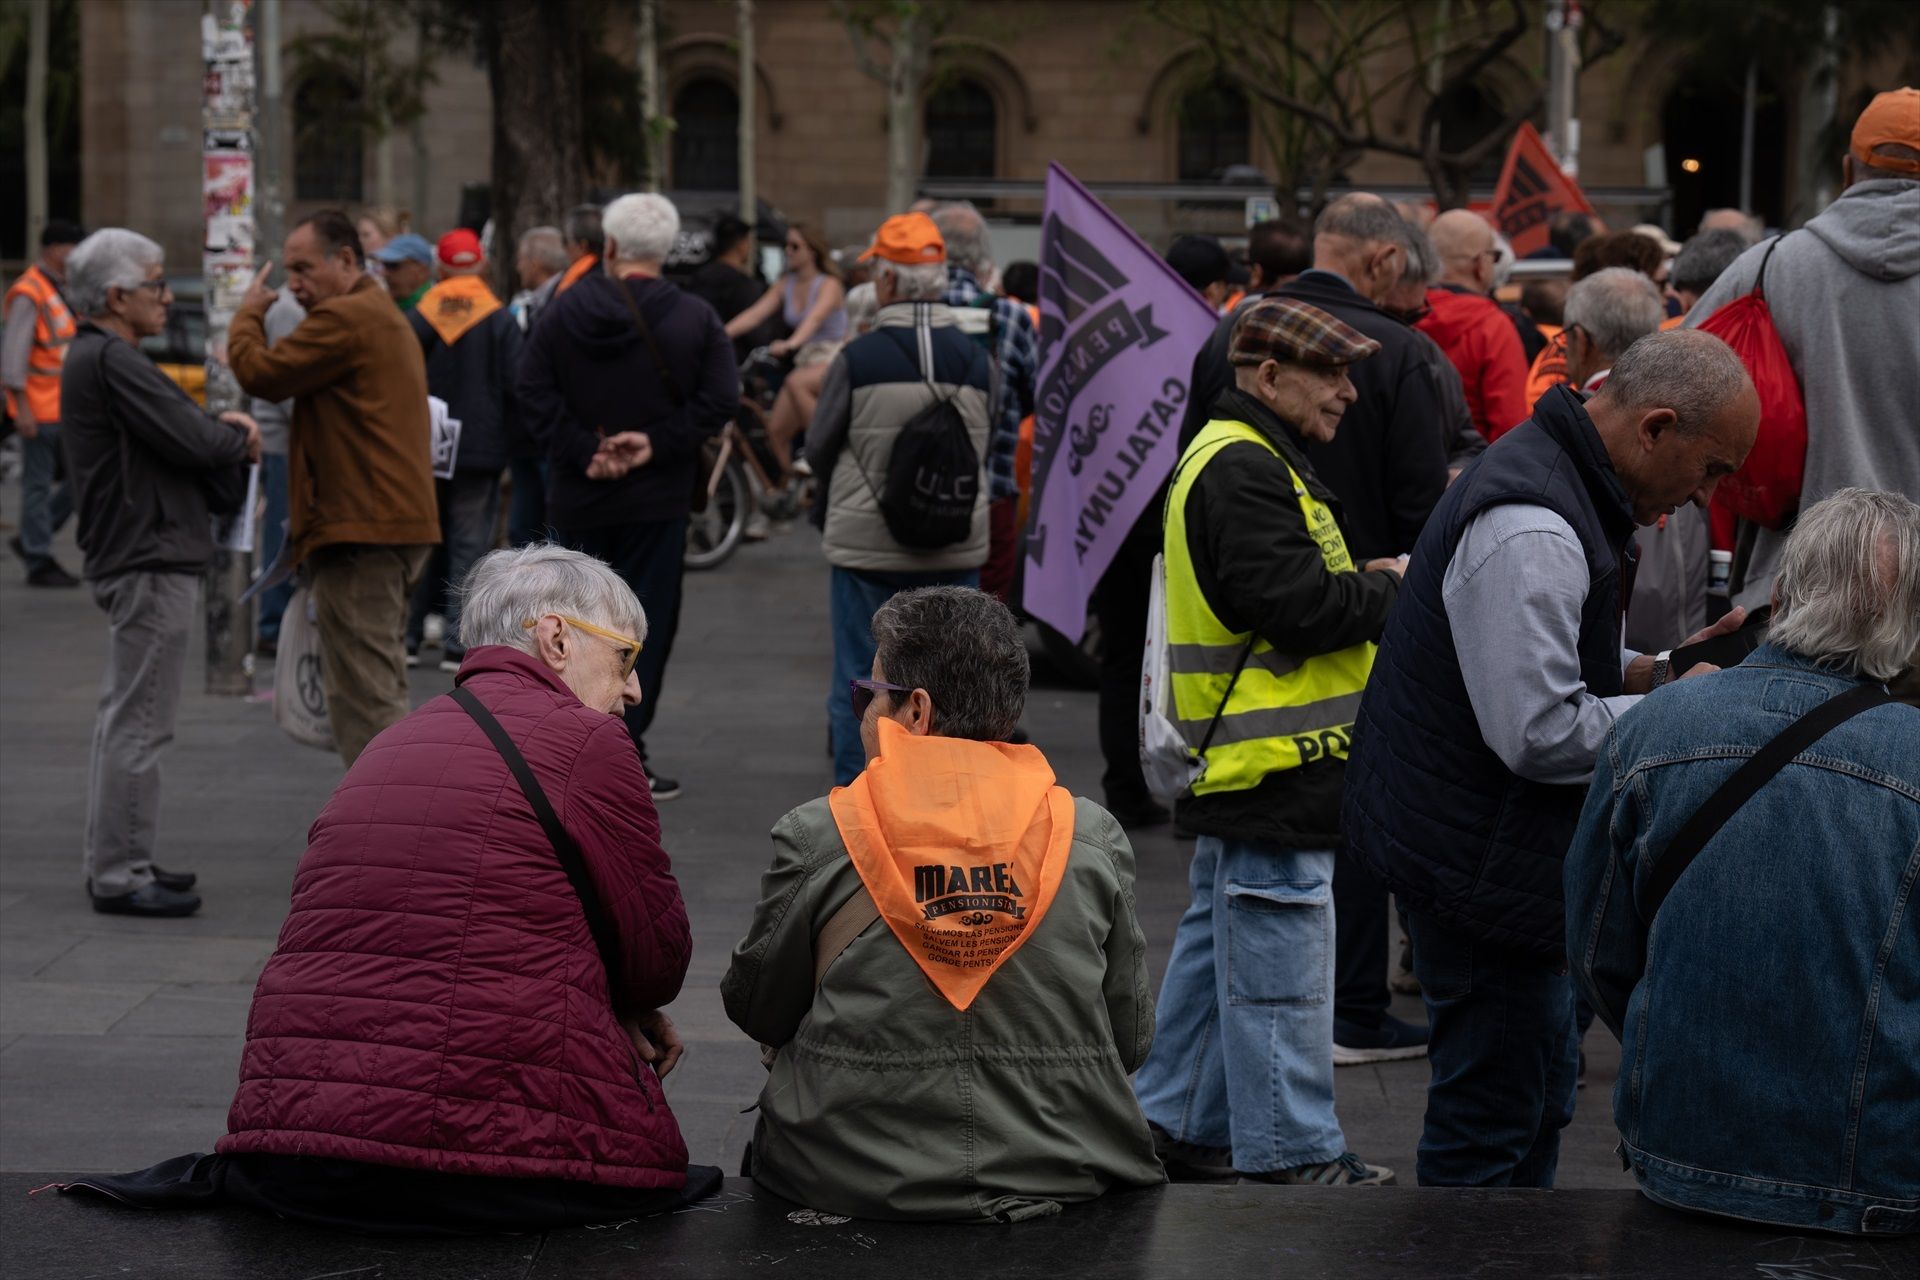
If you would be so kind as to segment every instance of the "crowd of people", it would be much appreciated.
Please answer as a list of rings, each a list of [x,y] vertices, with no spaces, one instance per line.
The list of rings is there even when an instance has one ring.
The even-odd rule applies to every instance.
[[[654,804],[679,789],[652,766],[645,743],[678,623],[682,550],[701,449],[740,408],[739,348],[784,321],[800,419],[830,584],[832,792],[788,812],[721,994],[770,1067],[746,1167],[769,1190],[831,1213],[1005,1223],[1168,1178],[1370,1188],[1399,1176],[1351,1149],[1334,1108],[1337,1064],[1427,1056],[1432,1070],[1414,1177],[1423,1186],[1551,1187],[1593,1017],[1621,1036],[1620,1152],[1649,1197],[1679,1207],[1826,1231],[1907,1232],[1920,1222],[1920,942],[1909,893],[1920,861],[1920,722],[1911,681],[1920,650],[1920,360],[1920,91],[1878,97],[1855,126],[1842,195],[1800,230],[1756,242],[1745,220],[1679,244],[1562,220],[1576,279],[1508,309],[1490,296],[1511,253],[1472,211],[1421,220],[1365,192],[1332,200],[1310,227],[1256,226],[1239,298],[1226,252],[1183,241],[1171,264],[1223,314],[1192,362],[1178,464],[1094,592],[1111,645],[1100,696],[1106,806],[1070,794],[1019,729],[1030,669],[1007,595],[1039,345],[1019,270],[997,271],[978,210],[935,201],[884,219],[849,273],[807,228],[790,228],[782,280],[754,286],[748,226],[722,224],[711,265],[686,289],[664,274],[680,218],[663,196],[630,194],[519,238],[520,296],[500,302],[473,232],[428,241],[380,217],[309,216],[254,282],[231,326],[228,358],[255,411],[208,416],[134,348],[164,324],[168,290],[159,246],[124,228],[50,243],[26,300],[60,381],[23,384],[40,439],[62,440],[88,582],[113,636],[91,770],[85,859],[96,910],[174,916],[198,907],[191,874],[153,864],[159,754],[170,737],[209,514],[235,509],[247,465],[282,452],[289,555],[312,592],[343,779],[311,830],[278,948],[258,982],[228,1131],[215,1150],[102,1184],[136,1203],[234,1202],[368,1231],[523,1229],[624,1218],[710,1194],[719,1171],[691,1164],[660,1083],[686,1051],[669,1015],[693,946]],[[1781,407],[1707,322],[1764,278],[1780,341],[1804,392],[1806,471],[1795,521],[1731,525],[1726,611],[1711,619],[1709,511]],[[1190,893],[1157,998],[1150,988],[1126,829],[1172,821],[1194,838]],[[1133,727],[1156,554],[1175,714],[1195,771],[1169,811],[1148,788]],[[455,691],[409,710],[406,665],[440,610]],[[456,458],[435,471],[428,394],[464,424]],[[513,474],[516,547],[494,550],[502,472]],[[1749,656],[1717,657],[1766,603],[1771,627]],[[1422,994],[1425,1027],[1389,1015],[1389,980]],[[1390,900],[1411,942],[1394,976]]]

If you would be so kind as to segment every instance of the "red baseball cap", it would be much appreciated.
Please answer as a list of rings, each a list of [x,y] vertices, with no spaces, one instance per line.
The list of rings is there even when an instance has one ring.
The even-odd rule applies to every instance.
[[[439,262],[445,266],[457,268],[469,268],[479,264],[483,257],[480,239],[473,231],[465,228],[457,228],[442,236],[438,242],[436,253]]]

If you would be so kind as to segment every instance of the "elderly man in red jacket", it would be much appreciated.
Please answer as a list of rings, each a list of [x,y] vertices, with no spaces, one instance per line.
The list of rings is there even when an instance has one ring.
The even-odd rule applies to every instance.
[[[636,1216],[711,1192],[720,1171],[693,1166],[661,1085],[683,1048],[662,1007],[678,995],[691,955],[689,924],[638,756],[619,713],[641,697],[633,671],[647,623],[634,593],[603,563],[579,552],[538,544],[486,556],[468,577],[463,625],[470,646],[453,694],[432,700],[368,744],[312,827],[277,948],[257,983],[228,1131],[212,1156],[187,1156],[127,1177],[86,1183],[139,1204],[238,1202],[309,1221],[378,1233],[522,1231]]]
[[[1428,230],[1441,266],[1441,276],[1427,294],[1429,313],[1416,326],[1437,343],[1461,376],[1475,428],[1489,443],[1530,416],[1531,408],[1524,393],[1529,367],[1513,320],[1491,299],[1496,258],[1494,229],[1480,214],[1459,208],[1439,215]]]

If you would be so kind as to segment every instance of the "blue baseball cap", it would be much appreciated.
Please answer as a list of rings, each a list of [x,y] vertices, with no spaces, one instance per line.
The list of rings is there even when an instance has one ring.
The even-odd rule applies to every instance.
[[[372,255],[378,261],[390,264],[412,261],[431,268],[434,261],[433,246],[423,237],[414,233],[404,233],[395,237]]]

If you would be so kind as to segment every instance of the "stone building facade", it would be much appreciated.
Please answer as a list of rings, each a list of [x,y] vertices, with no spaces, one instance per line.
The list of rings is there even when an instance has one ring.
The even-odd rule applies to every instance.
[[[1266,170],[1257,124],[1242,97],[1207,83],[1200,49],[1150,21],[1131,0],[970,0],[957,24],[936,39],[925,111],[924,170],[947,181],[1038,180],[1056,159],[1089,184],[1202,182],[1231,164]],[[83,216],[91,224],[125,223],[155,232],[176,262],[193,262],[198,231],[199,64],[193,7],[175,0],[118,0],[82,6]],[[757,185],[760,196],[790,217],[816,224],[835,245],[859,242],[885,213],[885,87],[858,69],[846,30],[826,0],[759,0],[756,6]],[[412,208],[415,228],[432,235],[455,223],[463,187],[487,181],[490,159],[489,98],[485,74],[465,52],[438,55],[422,122],[382,143],[353,137],[300,146],[289,167],[293,214],[326,204]],[[1739,94],[1695,93],[1681,57],[1657,42],[1637,42],[1590,68],[1583,78],[1582,182],[1592,191],[1665,186],[1685,147],[1720,184],[1739,153]],[[739,101],[734,5],[726,0],[661,0],[662,107],[677,120],[667,160],[667,190],[729,187],[738,173],[733,144]],[[1797,118],[1786,91],[1768,85],[1756,146],[1756,204],[1771,222],[1793,217],[1790,194],[1805,185]],[[1538,39],[1488,68],[1462,112],[1502,115],[1537,83],[1545,53]],[[1239,225],[1240,207],[1147,197],[1115,204],[1151,240],[1191,227]],[[1354,185],[1422,186],[1420,166],[1408,160],[1369,155],[1348,171]],[[286,0],[284,21],[289,38],[328,20],[317,0]],[[1839,104],[1842,118],[1876,82],[1873,68],[1849,68]],[[302,85],[287,85],[289,137],[327,137],[302,116]],[[1698,206],[1729,201],[1677,190],[1673,230],[1685,233]],[[1631,195],[1601,212],[1631,222],[1660,212]],[[1039,212],[1037,199],[1001,197],[993,212],[1018,219]],[[630,60],[635,39],[624,17],[608,35],[608,50]],[[1412,92],[1388,113],[1419,110]]]

